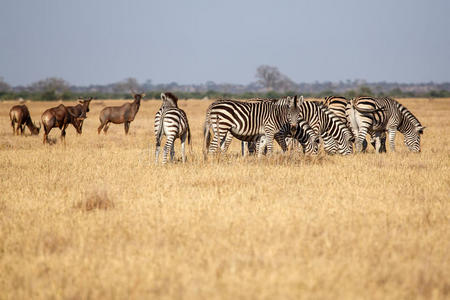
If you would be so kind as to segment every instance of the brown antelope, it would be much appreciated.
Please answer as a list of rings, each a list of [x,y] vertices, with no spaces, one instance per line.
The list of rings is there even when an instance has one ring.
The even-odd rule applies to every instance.
[[[9,115],[10,115],[11,125],[13,128],[13,135],[19,135],[19,128],[22,136],[24,131],[25,126],[28,127],[32,135],[38,135],[42,124],[39,123],[39,127],[36,127],[34,123],[32,122],[29,111],[26,105],[16,105],[11,108]]]
[[[59,106],[48,109],[42,114],[41,119],[44,126],[44,134],[43,143],[48,142],[48,135],[52,128],[58,127],[61,131],[61,140],[65,142],[66,129],[69,124],[71,124],[76,128],[77,133],[81,134],[80,124],[86,117],[86,113],[87,105],[83,105],[81,108],[81,115],[76,115],[70,111],[67,107],[61,104]]]
[[[121,106],[117,106],[105,107],[100,113],[99,119],[101,124],[98,128],[98,133],[99,135],[103,127],[104,134],[106,134],[109,127],[109,123],[119,124],[124,123],[125,134],[128,134],[130,124],[134,119],[139,109],[141,100],[146,94],[137,94],[132,92],[133,98],[134,96],[134,101],[130,103],[126,103]]]
[[[90,111],[89,108],[90,101],[94,99],[93,97],[88,97],[90,98],[78,98],[78,102],[80,103],[74,106],[66,106],[66,107],[72,114],[77,116],[78,117],[82,116],[83,111],[87,112],[86,113]],[[79,131],[77,130],[77,134],[81,134],[82,132],[82,128],[84,120],[79,121]],[[72,123],[73,126],[76,128],[74,123]]]

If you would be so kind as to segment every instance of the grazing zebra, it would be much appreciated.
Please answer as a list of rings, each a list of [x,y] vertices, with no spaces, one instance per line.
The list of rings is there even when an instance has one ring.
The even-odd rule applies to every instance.
[[[309,125],[309,123],[303,120],[300,120],[297,127],[296,131],[293,136],[289,134],[285,139],[286,144],[286,148],[295,141],[302,146],[303,153],[310,155],[314,155],[318,153],[320,140],[314,131]],[[263,135],[255,142],[247,142],[241,141],[242,155],[245,156],[245,147],[247,143],[248,153],[252,154],[257,151],[261,146],[265,147],[263,151],[265,153],[267,152],[267,148],[265,144],[265,136]],[[228,141],[228,136],[232,136],[228,133],[227,138]],[[222,147],[222,148],[225,152],[227,150]]]
[[[323,105],[327,108],[338,117],[339,117],[344,124],[347,124],[348,128],[352,130],[352,128],[349,122],[347,110],[350,108],[350,100],[344,97],[336,96],[327,96]],[[378,134],[372,132],[368,132],[371,134],[371,143],[374,148],[376,148],[377,139],[380,144],[379,152],[386,152],[386,144],[385,146],[386,139],[386,135],[384,131]],[[367,147],[367,142],[364,138],[363,143],[363,151],[365,151]]]
[[[284,152],[286,149],[285,138],[290,132],[295,133],[300,119],[299,114],[300,109],[299,104],[304,101],[302,96],[299,101],[296,96],[272,100],[263,100],[242,102],[234,100],[218,100],[210,105],[207,112],[204,130],[204,151],[205,159],[208,152],[214,153],[225,142],[228,131],[235,137],[243,141],[252,142],[257,142],[259,138],[264,135],[268,153],[272,153],[273,138],[279,143]],[[265,147],[259,147],[258,156],[262,156]],[[211,142],[211,128],[213,132],[213,138]]]
[[[351,132],[343,122],[323,105],[312,101],[305,101],[300,107],[300,117],[308,122],[317,135],[321,136],[324,142],[325,151],[329,153],[335,153],[339,152],[340,154],[345,155],[352,153],[352,145],[354,138]]]
[[[420,152],[420,138],[425,128],[413,114],[405,107],[394,99],[386,97],[382,98],[363,97],[359,97],[351,101],[351,106],[349,110],[351,125],[358,134],[356,142],[356,147],[357,151],[361,150],[363,140],[369,130],[379,135],[381,132],[388,131],[389,141],[391,151],[395,152],[395,136],[398,129],[404,136],[404,142],[411,152]],[[378,143],[377,148],[381,147]]]
[[[174,147],[174,142],[176,138],[180,138],[181,142],[182,161],[186,162],[185,147],[186,136],[190,145],[191,139],[191,135],[188,120],[186,114],[182,109],[178,108],[178,98],[173,94],[169,92],[161,93],[161,98],[163,102],[159,110],[155,116],[155,124],[154,126],[156,141],[155,162],[158,163],[158,159],[159,155],[162,136],[166,135],[166,143],[164,147],[163,159],[162,163],[166,164],[168,152],[170,151],[170,157],[172,162],[175,154]]]

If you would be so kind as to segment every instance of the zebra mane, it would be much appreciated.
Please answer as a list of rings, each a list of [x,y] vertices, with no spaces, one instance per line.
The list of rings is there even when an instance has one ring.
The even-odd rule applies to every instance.
[[[410,112],[407,108],[397,101],[397,105],[401,113],[402,117],[401,124],[399,124],[399,127],[406,121],[410,123],[412,125],[418,128],[423,127],[419,120]]]
[[[353,134],[349,129],[345,123],[334,113],[325,106],[323,104],[319,104],[318,106],[324,113],[328,115],[331,120],[337,124],[341,129],[341,130],[347,134],[350,134],[352,137],[353,135]]]
[[[215,103],[221,103],[230,101],[234,102],[249,103],[267,103],[285,105],[289,104],[288,98],[284,96],[284,98],[261,98],[241,99],[219,99],[214,102]]]
[[[166,100],[164,101],[163,102],[163,106],[166,107],[178,107],[178,99],[173,93],[169,92],[165,92],[164,95],[166,96]]]

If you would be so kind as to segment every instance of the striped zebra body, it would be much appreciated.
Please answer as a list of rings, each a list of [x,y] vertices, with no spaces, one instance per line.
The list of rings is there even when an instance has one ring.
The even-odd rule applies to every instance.
[[[338,153],[345,155],[352,153],[352,144],[353,136],[347,126],[335,115],[324,106],[315,102],[305,101],[300,108],[300,114],[301,118],[308,122],[317,135],[321,136],[324,142],[325,151],[329,153]]]
[[[310,155],[317,155],[319,148],[319,138],[314,131],[305,120],[300,120],[298,124],[296,132],[292,135],[290,134],[285,138],[286,148],[290,146],[295,147],[293,146],[301,145],[303,153]],[[244,157],[245,151],[245,146],[247,146],[249,154],[251,154],[258,151],[259,147],[265,147],[264,151],[263,149],[264,155],[267,151],[265,145],[265,136],[261,136],[256,142],[246,142],[242,141],[241,148],[242,146],[242,154]]]
[[[319,137],[306,120],[300,120],[298,124],[297,129],[295,133],[292,138],[287,136],[286,140],[286,144],[294,144],[294,142],[298,142],[302,147],[305,154],[317,154],[319,150],[319,144],[320,142]]]
[[[363,140],[367,132],[371,131],[380,136],[382,132],[388,131],[389,142],[391,151],[395,151],[395,136],[398,129],[404,136],[405,145],[413,152],[420,152],[420,138],[425,128],[421,124],[417,118],[405,107],[395,100],[387,97],[382,98],[364,97],[359,97],[351,101],[351,106],[349,110],[350,120],[354,131],[358,131],[358,136],[356,142],[356,147],[359,152]]]
[[[303,96],[299,101],[296,96],[292,98],[290,97],[274,100],[240,101],[232,100],[219,100],[210,105],[207,112],[204,135],[205,138],[204,149],[205,156],[209,151],[213,153],[219,149],[226,140],[228,132],[241,141],[252,142],[256,142],[264,135],[268,154],[272,153],[273,138],[279,143],[284,152],[287,148],[285,142],[285,138],[291,130],[295,132],[299,119],[299,103],[303,101]],[[261,156],[265,147],[259,147],[258,155]],[[210,130],[214,133],[211,141]],[[225,143],[225,150],[227,146]]]
[[[158,163],[161,141],[163,136],[166,135],[166,141],[163,154],[163,164],[167,163],[167,157],[170,150],[170,159],[172,162],[175,154],[174,147],[174,142],[178,137],[181,141],[182,162],[186,162],[185,147],[186,137],[190,145],[191,137],[188,120],[185,112],[177,106],[178,99],[171,93],[162,93],[161,96],[163,103],[159,110],[155,116],[155,124],[154,126],[156,141],[155,162]]]
[[[322,104],[338,117],[340,118],[343,123],[347,125],[347,127],[351,130],[356,140],[357,133],[354,133],[349,121],[348,115],[348,111],[350,108],[350,100],[344,97],[334,96],[330,96],[325,98],[325,102]],[[370,136],[371,134],[371,142],[372,146],[376,149],[376,144],[379,143],[380,145],[378,152],[386,152],[386,148],[385,144],[386,140],[386,136],[385,132],[377,133],[369,131]],[[367,142],[364,138],[363,143],[363,151],[365,151],[367,147]]]

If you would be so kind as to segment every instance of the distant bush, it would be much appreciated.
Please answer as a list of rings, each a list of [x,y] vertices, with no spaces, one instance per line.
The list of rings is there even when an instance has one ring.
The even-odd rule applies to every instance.
[[[320,98],[333,95],[343,96],[348,98],[352,98],[358,96],[388,96],[396,98],[413,97],[439,98],[450,97],[450,91],[442,90],[434,90],[422,93],[405,92],[398,88],[393,89],[388,92],[384,92],[380,91],[375,94],[369,87],[362,87],[357,91],[353,90],[349,90],[343,93],[337,93],[331,90],[327,90],[317,93],[303,93],[296,91],[291,91],[282,93],[271,91],[264,93],[259,93],[247,92],[240,94],[234,94],[215,91],[199,92],[173,92],[181,99],[203,99],[206,97],[210,99],[240,99],[263,98],[278,98],[297,94],[305,97]],[[68,90],[61,93],[52,89],[41,92],[33,91],[23,91],[19,92],[5,91],[0,92],[0,99],[7,100],[22,98],[32,100],[50,101],[61,100],[75,100],[79,97],[85,97],[89,96],[98,99],[132,99],[131,93],[100,93],[96,92],[90,93],[79,93]],[[147,91],[144,99],[159,99],[162,91]]]
[[[58,97],[55,90],[47,90],[42,93],[40,98],[42,98],[39,100],[48,101],[53,101],[58,100]]]

